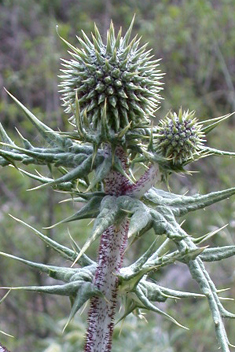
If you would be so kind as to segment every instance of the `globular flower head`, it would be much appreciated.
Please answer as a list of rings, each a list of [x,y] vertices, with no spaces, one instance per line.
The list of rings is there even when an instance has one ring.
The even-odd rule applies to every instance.
[[[154,135],[154,140],[156,149],[163,157],[167,158],[174,167],[182,166],[195,159],[200,155],[200,150],[202,150],[204,139],[204,134],[202,130],[202,126],[194,116],[195,114],[194,112],[184,111],[183,112],[181,108],[178,113],[174,112],[170,112],[165,118],[160,121],[155,134]]]
[[[158,106],[160,98],[159,93],[161,86],[160,79],[163,77],[158,68],[159,60],[151,60],[150,51],[146,51],[146,45],[139,48],[139,43],[140,39],[134,38],[131,42],[130,39],[133,21],[123,38],[121,28],[116,37],[112,22],[107,34],[107,42],[104,43],[96,26],[91,41],[83,31],[83,39],[77,37],[81,48],[76,48],[66,42],[72,50],[71,54],[72,60],[63,60],[63,64],[65,68],[62,75],[61,92],[65,112],[71,115],[70,120],[77,128],[80,137],[85,136],[89,139],[100,139],[101,142],[108,141],[116,136],[125,135],[127,131],[137,128],[149,127],[150,120]]]

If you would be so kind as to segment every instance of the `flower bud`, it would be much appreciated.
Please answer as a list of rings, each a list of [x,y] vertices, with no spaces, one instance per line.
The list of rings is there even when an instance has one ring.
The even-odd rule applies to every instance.
[[[170,112],[165,118],[160,121],[158,126],[154,135],[154,144],[157,152],[161,154],[164,157],[170,160],[171,163],[175,166],[182,166],[197,157],[203,144],[205,135],[202,131],[202,126],[194,116],[195,112],[183,111],[180,109],[178,114],[174,112]]]
[[[139,48],[139,39],[135,38],[130,42],[130,38],[133,25],[133,20],[124,37],[122,37],[121,28],[116,37],[112,22],[108,31],[106,44],[104,43],[96,26],[91,41],[83,32],[83,38],[78,38],[81,48],[76,48],[64,40],[71,49],[72,60],[63,60],[64,69],[62,75],[61,92],[65,112],[71,115],[70,121],[76,126],[81,138],[83,134],[88,138],[95,138],[101,142],[106,142],[120,135],[122,136],[136,128],[150,127],[150,119],[159,105],[161,85],[159,80],[163,77],[158,68],[158,60],[153,60],[145,45]]]

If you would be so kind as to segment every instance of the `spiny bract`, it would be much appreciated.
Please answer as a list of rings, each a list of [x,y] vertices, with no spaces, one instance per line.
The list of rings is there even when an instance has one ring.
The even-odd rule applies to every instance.
[[[178,114],[175,112],[171,112],[163,119],[159,123],[157,129],[157,133],[154,135],[155,143],[157,150],[164,157],[169,158],[171,162],[175,165],[184,165],[188,161],[194,158],[199,152],[202,147],[204,140],[205,135],[202,131],[202,126],[194,116],[195,112],[183,111],[180,109]]]
[[[92,139],[97,138],[100,142],[107,141],[121,135],[122,136],[130,129],[149,127],[150,123],[149,117],[153,117],[154,113],[158,107],[160,97],[158,93],[161,89],[161,83],[162,73],[158,70],[159,60],[151,60],[150,51],[146,51],[146,45],[138,48],[140,39],[135,38],[130,42],[130,38],[133,25],[133,19],[129,28],[123,38],[121,28],[116,37],[112,21],[107,34],[107,43],[104,44],[96,25],[92,34],[92,42],[83,31],[83,39],[77,38],[81,46],[81,49],[76,48],[63,39],[73,52],[69,52],[74,59],[68,60],[63,60],[63,65],[65,69],[60,71],[64,72],[60,77],[62,80],[61,89],[63,104],[65,108],[65,112],[71,114],[70,120],[77,128],[80,138],[84,134]]]

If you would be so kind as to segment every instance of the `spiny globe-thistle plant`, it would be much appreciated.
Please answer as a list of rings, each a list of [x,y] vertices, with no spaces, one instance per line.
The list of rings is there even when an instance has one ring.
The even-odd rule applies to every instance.
[[[144,310],[154,311],[182,327],[178,321],[160,308],[157,303],[172,299],[207,298],[214,323],[218,342],[223,352],[228,352],[230,346],[222,318],[235,318],[234,314],[227,311],[222,305],[218,290],[205,268],[204,262],[215,262],[235,255],[235,246],[213,247],[199,247],[212,233],[193,238],[176,220],[192,211],[202,209],[235,194],[235,187],[203,195],[183,196],[164,191],[158,188],[163,175],[184,170],[185,165],[208,155],[235,156],[235,153],[221,151],[206,146],[204,137],[230,115],[198,122],[191,112],[180,110],[178,114],[171,113],[156,126],[151,126],[150,119],[158,103],[159,79],[160,75],[157,69],[158,61],[151,61],[143,46],[140,50],[135,39],[129,43],[133,22],[123,38],[120,31],[116,38],[111,24],[105,46],[96,28],[93,43],[83,34],[84,40],[79,40],[81,48],[72,47],[74,60],[66,62],[62,93],[67,110],[71,115],[76,128],[72,133],[55,131],[43,123],[13,96],[9,94],[43,137],[46,145],[35,147],[19,133],[23,146],[16,146],[0,123],[1,148],[0,153],[0,165],[4,167],[10,165],[15,167],[22,173],[41,183],[36,189],[50,186],[57,191],[69,194],[74,202],[84,202],[83,207],[74,214],[52,226],[84,219],[94,219],[93,229],[81,248],[73,242],[73,249],[66,247],[20,219],[12,217],[32,231],[57,252],[71,262],[71,267],[62,267],[34,262],[1,252],[2,256],[14,259],[46,274],[59,281],[49,286],[5,287],[6,290],[25,290],[69,296],[72,304],[66,327],[77,312],[89,300],[90,306],[84,352],[110,352],[112,347],[112,337],[115,319],[119,322],[132,312],[141,315]],[[187,265],[193,279],[197,281],[200,292],[186,292],[164,287],[150,279],[151,273],[178,261]],[[152,228],[156,236],[156,241],[128,266],[123,267],[124,256],[128,259],[128,250],[133,242],[146,237]],[[50,169],[51,177],[34,174],[20,168],[20,164],[44,165]],[[93,242],[100,239],[98,261],[91,260],[86,252]],[[148,170],[140,177],[135,174],[135,165],[141,162]],[[116,311],[119,304],[123,305],[120,315]],[[53,178],[55,171],[61,173],[61,177]],[[168,252],[165,247],[169,242],[173,243]],[[162,240],[159,247],[157,239]]]

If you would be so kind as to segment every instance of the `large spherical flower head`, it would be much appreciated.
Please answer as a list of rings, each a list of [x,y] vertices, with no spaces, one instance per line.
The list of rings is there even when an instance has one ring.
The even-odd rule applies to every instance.
[[[157,128],[154,138],[156,149],[161,155],[169,160],[171,164],[177,168],[178,166],[182,166],[193,160],[198,158],[202,149],[203,144],[205,135],[202,131],[202,126],[194,116],[195,112],[183,111],[180,109],[178,114],[174,112],[170,112],[165,118],[161,120]]]
[[[139,40],[135,37],[131,42],[130,39],[133,21],[130,26],[124,37],[122,37],[121,28],[116,37],[112,22],[107,34],[107,42],[105,45],[96,26],[91,40],[83,32],[83,39],[78,38],[81,48],[78,49],[66,42],[72,50],[72,60],[63,60],[64,68],[62,77],[61,89],[63,104],[67,113],[71,114],[70,121],[76,126],[80,136],[85,133],[86,137],[100,138],[103,141],[108,141],[110,136],[124,135],[127,131],[145,127],[150,125],[149,119],[154,113],[158,107],[160,97],[158,93],[162,89],[160,80],[163,76],[158,69],[159,60],[151,60],[150,51],[146,51],[146,45],[139,48]]]

